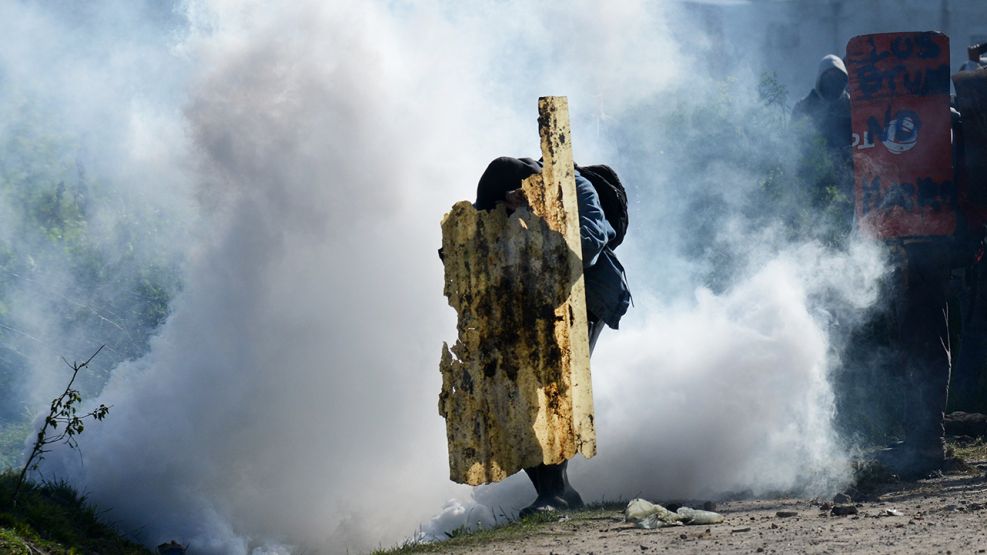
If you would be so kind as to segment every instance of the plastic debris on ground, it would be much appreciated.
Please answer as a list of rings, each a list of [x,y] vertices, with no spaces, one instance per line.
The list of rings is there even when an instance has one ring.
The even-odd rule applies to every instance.
[[[705,525],[723,523],[724,517],[720,514],[715,512],[682,507],[673,512],[660,505],[655,504],[643,499],[638,498],[630,501],[625,511],[625,521],[634,524],[636,528],[651,529],[673,526],[690,525]]]
[[[722,523],[724,519],[723,515],[715,512],[702,510],[693,509],[688,507],[682,507],[677,510],[677,514],[682,517],[685,524],[695,525],[710,524],[715,524]]]

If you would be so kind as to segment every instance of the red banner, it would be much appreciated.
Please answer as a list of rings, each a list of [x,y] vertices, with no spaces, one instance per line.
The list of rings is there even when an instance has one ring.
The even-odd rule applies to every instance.
[[[855,208],[858,226],[881,238],[952,236],[956,228],[957,197],[952,164],[951,144],[949,42],[944,34],[931,32],[867,34],[855,37],[848,42],[846,61],[852,107],[852,117]]]

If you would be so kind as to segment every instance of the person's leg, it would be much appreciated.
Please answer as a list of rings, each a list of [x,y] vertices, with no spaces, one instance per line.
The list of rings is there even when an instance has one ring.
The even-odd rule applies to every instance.
[[[565,491],[564,470],[567,460],[561,464],[555,465],[539,465],[524,469],[536,490],[536,498],[534,502],[520,511],[518,515],[522,518],[538,512],[564,510],[570,507],[563,497]]]
[[[580,495],[570,484],[567,474],[567,468],[568,460],[559,465],[560,467],[563,489],[562,497],[566,502],[570,509],[574,509],[581,508],[584,504]]]
[[[520,511],[520,516],[524,517],[539,511],[562,510],[569,508],[578,508],[584,506],[580,495],[571,485],[568,479],[567,472],[568,460],[559,464],[553,465],[540,465],[524,469],[536,491],[536,498],[534,502]],[[605,324],[598,318],[591,314],[589,318],[588,326],[590,350],[591,355]]]
[[[594,351],[597,341],[603,330],[605,324],[602,320],[591,315],[589,319],[589,337],[590,355]]]
[[[905,443],[898,470],[903,477],[920,477],[941,467],[944,459],[944,435],[943,422],[949,379],[949,357],[943,344],[948,336],[944,313],[949,274],[945,264],[932,245],[923,245],[908,252],[905,289],[902,293],[900,308],[900,342],[909,390],[905,415]]]
[[[983,409],[976,395],[979,388],[981,373],[987,360],[987,270],[987,263],[980,262],[968,269],[967,279],[961,292],[960,305],[962,312],[961,337],[958,352],[953,365],[950,381],[950,407],[954,410],[960,410],[968,412],[977,412]]]
[[[567,466],[568,460],[558,465],[563,487],[562,496],[569,506],[569,508],[578,508],[584,505],[583,501],[580,495],[572,486],[569,481],[567,474]],[[589,333],[590,353],[592,354],[598,339],[602,332],[605,324],[602,320],[591,314],[589,316]]]

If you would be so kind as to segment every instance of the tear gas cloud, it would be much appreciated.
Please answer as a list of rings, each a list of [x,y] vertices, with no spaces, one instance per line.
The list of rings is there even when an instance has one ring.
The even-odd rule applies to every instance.
[[[569,96],[576,160],[611,163],[621,174],[632,198],[630,235],[619,251],[637,302],[617,332],[605,331],[593,361],[600,456],[572,464],[572,481],[590,498],[648,495],[658,499],[783,490],[828,491],[846,479],[847,463],[831,422],[834,398],[826,376],[838,361],[833,331],[873,304],[883,265],[876,248],[859,242],[840,250],[811,239],[793,241],[771,213],[748,204],[763,184],[765,166],[790,179],[797,158],[778,106],[766,106],[757,95],[757,60],[720,70],[702,63],[704,36],[690,27],[685,5],[661,3],[516,3],[294,2],[274,8],[257,3],[192,0],[163,15],[148,5],[106,2],[101,9],[115,22],[130,14],[153,34],[126,26],[78,30],[95,44],[80,53],[59,32],[45,49],[30,35],[17,35],[18,54],[4,59],[4,68],[28,68],[49,58],[94,80],[113,79],[112,94],[87,96],[82,118],[65,121],[70,130],[99,134],[98,150],[89,154],[108,184],[171,217],[171,227],[136,243],[140,252],[168,252],[181,261],[181,289],[146,354],[118,364],[98,400],[114,406],[109,417],[82,437],[84,466],[74,454],[51,455],[44,472],[68,478],[146,544],[176,539],[211,553],[290,550],[292,546],[360,549],[399,542],[419,530],[435,535],[473,515],[516,511],[534,495],[522,476],[474,490],[448,482],[444,423],[436,412],[439,346],[455,334],[455,315],[443,299],[439,220],[453,202],[470,197],[486,162],[499,155],[537,155],[536,98],[550,93]],[[71,17],[15,3],[5,20],[73,28]],[[53,98],[67,114],[79,113],[66,93]],[[58,90],[59,72],[38,76]],[[102,55],[130,51],[126,61]],[[148,51],[132,49],[138,35]]]
[[[0,423],[46,404],[55,388],[64,386],[64,367],[59,356],[88,356],[104,343],[108,346],[79,383],[86,395],[97,393],[112,365],[145,352],[143,330],[165,316],[136,313],[154,293],[173,294],[177,287],[176,271],[188,247],[188,237],[195,218],[194,185],[184,172],[185,125],[177,101],[187,74],[186,61],[169,49],[170,32],[178,18],[172,10],[123,1],[86,4],[56,1],[45,6],[24,2],[7,2],[0,6],[0,31],[6,39],[0,58],[0,285],[4,299],[0,307],[0,382],[3,392]]]

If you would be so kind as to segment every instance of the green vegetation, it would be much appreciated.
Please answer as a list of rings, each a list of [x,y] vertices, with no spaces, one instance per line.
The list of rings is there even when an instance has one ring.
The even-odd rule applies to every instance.
[[[82,400],[80,393],[73,386],[81,370],[87,368],[104,347],[101,347],[84,362],[66,363],[72,368],[72,374],[63,392],[51,401],[49,413],[35,439],[34,446],[19,472],[7,469],[0,474],[0,553],[32,555],[36,553],[148,553],[143,548],[123,538],[114,530],[101,521],[95,508],[88,504],[65,482],[52,482],[32,483],[28,478],[28,472],[36,469],[52,445],[65,444],[70,448],[78,448],[78,437],[84,430],[86,419],[103,420],[110,409],[102,404],[96,409],[80,415],[76,407]]]
[[[36,396],[40,366],[67,354],[92,352],[104,343],[107,347],[100,359],[79,381],[77,388],[89,399],[99,394],[116,365],[146,354],[149,340],[168,316],[170,302],[180,287],[177,259],[161,246],[175,225],[168,215],[124,183],[108,183],[98,174],[98,160],[107,156],[93,138],[75,132],[58,113],[58,107],[46,105],[44,100],[6,89],[0,97],[0,469],[15,465],[31,430],[29,424],[43,399]]]
[[[28,478],[28,472],[37,470],[46,453],[50,451],[49,447],[53,445],[64,444],[73,449],[78,449],[78,436],[84,431],[86,418],[101,422],[108,414],[110,408],[102,404],[97,408],[80,416],[77,406],[82,400],[80,392],[72,388],[80,371],[88,366],[103,349],[102,345],[89,359],[82,363],[77,362],[70,364],[66,362],[74,371],[63,393],[51,401],[49,413],[36,437],[33,447],[18,476],[18,481],[12,497],[12,503],[16,504],[19,494]]]
[[[527,518],[510,522],[504,525],[492,528],[471,531],[464,527],[449,533],[450,539],[439,543],[427,543],[411,541],[399,547],[374,551],[374,555],[388,555],[443,552],[456,547],[468,552],[471,548],[481,548],[493,541],[502,542],[527,539],[545,532],[545,523],[558,523],[565,528],[575,528],[582,522],[594,520],[608,520],[624,509],[627,502],[618,502],[589,505],[582,510],[559,513],[545,513],[533,515]],[[560,523],[563,514],[568,518]]]
[[[16,506],[11,505],[11,497],[16,486],[17,476],[13,471],[0,474],[0,553],[19,555],[33,555],[37,553],[80,554],[96,553],[111,554],[145,554],[150,552],[142,547],[127,540],[100,519],[100,513],[65,483],[29,484],[22,489]]]
[[[72,386],[72,399],[97,397],[117,364],[146,354],[149,340],[169,315],[171,300],[180,288],[178,262],[162,245],[175,225],[169,215],[121,183],[108,183],[98,173],[96,159],[107,157],[93,137],[78,134],[46,100],[7,87],[0,96],[0,472],[0,553],[147,553],[143,548],[121,538],[112,528],[100,522],[99,513],[65,483],[24,484],[14,507],[12,497],[25,448],[38,431],[31,423],[46,399],[37,396],[37,370],[64,355],[89,354],[105,343],[104,352]]]
[[[953,441],[948,443],[948,447],[956,457],[969,463],[979,462],[980,463],[987,462],[987,442],[984,438],[980,437],[968,442],[961,442]]]

